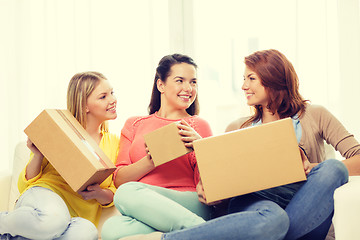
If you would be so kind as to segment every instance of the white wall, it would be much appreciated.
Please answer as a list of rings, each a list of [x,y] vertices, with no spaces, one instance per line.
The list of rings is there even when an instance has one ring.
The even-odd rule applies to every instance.
[[[168,0],[145,0],[125,1],[109,0],[105,1],[89,0],[56,0],[52,1],[42,0],[0,0],[1,36],[0,40],[1,86],[1,125],[5,127],[1,134],[1,150],[3,156],[0,160],[0,169],[8,169],[11,163],[15,144],[20,141],[26,141],[26,135],[22,132],[28,124],[45,108],[66,108],[66,93],[69,80],[77,72],[92,70],[101,72],[107,77],[114,88],[118,101],[118,119],[110,123],[113,131],[119,133],[125,119],[132,115],[142,115],[147,113],[147,106],[150,99],[151,90],[155,67],[160,58],[170,52]]]
[[[272,1],[258,0],[253,1],[235,0],[134,0],[130,1],[116,0],[0,0],[0,79],[1,125],[2,125],[0,150],[3,154],[0,160],[0,169],[10,169],[15,144],[26,139],[23,130],[43,108],[66,108],[66,87],[72,75],[79,71],[92,70],[104,73],[113,85],[118,98],[119,118],[111,123],[111,131],[119,133],[125,119],[130,116],[146,114],[155,67],[163,55],[180,52],[191,55],[199,65],[199,96],[201,107],[201,116],[209,121],[215,134],[223,132],[227,124],[236,117],[249,114],[249,109],[246,105],[241,90],[243,57],[256,49],[276,48],[282,51],[293,63],[300,78],[300,89],[304,97],[329,108],[359,140],[360,136],[359,119],[360,87],[360,39],[359,0],[276,0]]]
[[[358,140],[360,139],[360,111],[359,107],[360,101],[360,0],[350,0],[344,1],[338,0],[339,18],[339,48],[340,80],[339,87],[333,92],[340,95],[337,99],[335,95],[335,100],[337,100],[341,112],[339,117],[343,123],[347,126],[350,131],[354,133]]]

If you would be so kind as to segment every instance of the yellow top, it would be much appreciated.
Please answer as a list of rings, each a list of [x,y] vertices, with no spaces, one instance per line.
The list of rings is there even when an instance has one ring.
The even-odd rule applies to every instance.
[[[27,165],[20,174],[18,182],[18,188],[20,193],[22,194],[28,189],[34,186],[38,186],[50,189],[61,197],[67,205],[67,206],[72,217],[81,217],[93,222],[97,227],[103,207],[109,207],[113,205],[113,203],[103,206],[95,200],[84,200],[78,193],[74,192],[71,188],[48,161],[45,157],[42,164],[40,173],[35,177],[28,180],[25,177]],[[106,132],[102,132],[103,137],[102,138],[99,145],[100,147],[113,163],[115,163],[117,158],[119,147],[119,138],[117,135]],[[115,193],[116,189],[112,180],[112,175],[111,175],[100,184],[101,187],[109,189]],[[34,157],[32,152],[30,155],[30,160]]]

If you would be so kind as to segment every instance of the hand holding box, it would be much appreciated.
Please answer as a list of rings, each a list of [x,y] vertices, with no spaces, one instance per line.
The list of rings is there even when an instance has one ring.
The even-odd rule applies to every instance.
[[[281,120],[253,127],[245,128],[219,135],[198,140],[193,143],[196,156],[206,198],[208,203],[248,193],[291,183],[306,180],[304,169],[291,118],[287,118]]]
[[[116,168],[115,166],[92,138],[87,132],[68,110],[47,109],[41,112],[30,124],[24,131],[33,143],[48,160],[64,179],[75,192],[82,191],[89,185],[103,182]]]
[[[145,142],[148,148],[155,166],[158,166],[182,156],[194,150],[193,149],[185,147],[184,143],[181,139],[177,125],[179,124],[179,122],[175,122],[155,130],[145,135],[144,136]]]

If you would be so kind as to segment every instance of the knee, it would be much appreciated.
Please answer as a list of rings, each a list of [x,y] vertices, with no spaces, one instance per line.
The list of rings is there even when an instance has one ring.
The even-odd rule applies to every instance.
[[[283,239],[286,235],[290,225],[290,221],[288,216],[286,212],[281,208],[278,205],[277,208],[273,208],[270,210],[266,209],[259,212],[260,215],[264,216],[262,223],[259,227],[264,235],[262,236],[266,236],[266,239],[272,240],[276,240]]]
[[[119,224],[118,219],[119,217],[123,217],[121,216],[114,216],[112,217],[111,217],[105,221],[102,227],[101,234],[101,238],[104,240],[113,240],[121,238],[121,237],[124,237],[118,233],[121,232],[122,232],[120,228],[121,228],[121,224]]]
[[[249,229],[250,232],[253,232],[252,238],[257,239],[278,240],[283,239],[286,235],[289,228],[290,222],[289,218],[286,212],[277,204],[271,201],[267,200],[258,200],[247,207],[241,212],[237,214],[249,213],[253,222],[254,223],[250,226],[251,230]],[[239,224],[244,224],[242,221],[238,221],[238,225]],[[239,229],[241,226],[239,225]]]
[[[318,171],[323,173],[322,174],[321,173],[323,181],[325,181],[329,183],[334,183],[338,187],[344,184],[348,181],[349,175],[348,171],[345,165],[340,161],[336,159],[328,159],[318,165]]]
[[[101,238],[104,240],[115,240],[128,236],[132,235],[149,233],[155,231],[151,229],[147,225],[137,222],[136,220],[130,217],[126,216],[120,216],[122,215],[118,216],[114,216],[107,219],[102,227],[101,234]],[[145,230],[139,227],[139,225],[141,225],[145,228],[149,228],[150,229],[145,229]]]
[[[114,196],[114,201],[119,202],[126,198],[127,197],[131,194],[134,194],[135,192],[143,187],[143,183],[137,182],[128,182],[119,186]]]
[[[114,217],[109,217],[104,223],[101,229],[101,239],[104,240],[111,240],[116,239],[113,232],[114,232],[114,228],[115,230],[117,226],[114,227],[113,220]]]
[[[120,185],[116,192],[114,196],[114,204],[121,214],[126,215],[125,209],[133,204],[135,199],[141,198],[141,196],[137,196],[137,194],[140,190],[144,188],[144,184],[139,182],[127,182],[127,183]]]
[[[63,233],[64,239],[82,239],[97,240],[98,238],[98,231],[95,225],[91,222],[90,221],[80,217],[75,217],[71,219],[71,222],[69,227],[65,233],[64,234]]]
[[[70,218],[65,217],[57,215],[58,216],[52,215],[48,215],[45,213],[39,212],[38,214],[40,219],[34,227],[36,228],[35,231],[41,234],[41,236],[45,239],[52,239],[57,236],[59,236],[66,230],[69,225]]]
[[[98,231],[96,227],[92,222],[88,221],[83,225],[83,226],[79,232],[78,230],[79,236],[78,234],[79,238],[73,238],[76,239],[89,239],[97,240],[98,238]]]
[[[328,163],[332,163],[332,170],[334,175],[338,177],[338,178],[342,180],[342,184],[346,183],[347,182],[349,177],[349,173],[347,168],[344,163],[340,161],[335,159],[330,159],[329,158]]]

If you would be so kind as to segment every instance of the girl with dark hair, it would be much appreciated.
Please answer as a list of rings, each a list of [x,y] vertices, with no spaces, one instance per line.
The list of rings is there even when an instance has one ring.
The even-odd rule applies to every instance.
[[[306,181],[281,186],[231,198],[228,207],[228,214],[194,227],[162,234],[155,234],[141,235],[125,238],[127,240],[158,240],[162,239],[177,240],[185,239],[200,240],[206,239],[211,240],[251,240],[279,240],[283,239],[290,240],[300,239],[305,240],[321,240],[326,238],[331,222],[334,209],[333,196],[335,189],[339,187],[348,181],[348,173],[359,175],[360,153],[360,145],[335,117],[323,107],[309,104],[300,96],[298,89],[298,77],[290,61],[278,51],[272,49],[257,52],[245,57],[244,82],[242,88],[245,93],[248,105],[255,108],[255,115],[236,120],[229,125],[226,131],[231,131],[246,127],[267,123],[288,117],[292,118],[295,131],[304,165],[304,170],[307,175]],[[325,160],[324,140],[338,150],[346,160],[342,162],[335,159]],[[197,187],[200,202],[206,203],[206,198],[200,180]]]
[[[130,235],[151,233],[157,231],[166,232],[191,227],[202,223],[209,219],[210,208],[198,201],[196,186],[199,180],[199,175],[195,156],[192,152],[162,165],[155,167],[150,155],[147,151],[143,136],[148,133],[168,124],[180,121],[178,128],[186,147],[191,147],[194,140],[212,135],[209,123],[197,116],[199,112],[198,97],[198,80],[196,74],[197,66],[191,58],[185,55],[175,54],[163,57],[160,61],[156,70],[151,99],[149,106],[149,116],[132,117],[127,120],[121,132],[119,153],[117,163],[118,168],[114,175],[114,181],[118,189],[114,197],[114,203],[123,216],[113,216],[104,223],[102,230],[102,238],[106,240],[117,239]],[[162,234],[158,232],[154,234]]]
[[[161,93],[157,86],[158,79],[166,81],[167,77],[169,76],[171,71],[171,67],[176,64],[185,63],[197,69],[197,66],[193,59],[185,55],[177,54],[167,55],[161,59],[157,68],[154,80],[152,93],[150,103],[148,108],[149,114],[153,114],[160,110],[161,104]],[[199,103],[197,95],[195,99],[192,103],[185,111],[191,116],[199,114]]]

